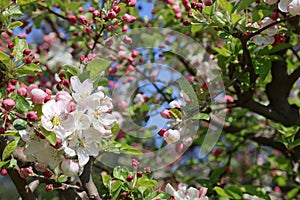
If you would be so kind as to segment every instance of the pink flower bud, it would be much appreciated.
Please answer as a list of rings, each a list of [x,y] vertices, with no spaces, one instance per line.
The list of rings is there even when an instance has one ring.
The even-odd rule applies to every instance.
[[[73,100],[72,99],[72,98],[70,94],[66,91],[58,91],[56,94],[55,101],[62,101],[68,103]]]
[[[45,91],[48,95],[52,95],[52,91],[50,89],[46,88]]]
[[[132,43],[132,39],[128,36],[125,36],[122,41],[126,44],[131,44]]]
[[[180,6],[176,5],[173,6],[173,10],[175,13],[179,13],[180,11]]]
[[[8,111],[14,108],[15,106],[15,101],[11,99],[4,99],[2,102],[2,107],[6,110]]]
[[[139,165],[140,164],[139,161],[134,158],[132,158],[132,166],[135,168],[137,168]]]
[[[4,168],[0,170],[2,171],[0,173],[2,176],[6,176],[8,173],[6,169]]]
[[[159,134],[162,138],[164,135],[164,134],[167,130],[164,128],[163,128],[158,132],[158,136]]]
[[[94,18],[99,17],[100,17],[100,12],[98,10],[94,10],[96,11],[93,11],[93,16]]]
[[[164,109],[166,110],[163,110],[160,114],[163,118],[167,118],[167,119],[171,118],[172,114],[171,114],[170,110]]]
[[[28,168],[21,168],[20,171],[20,176],[25,179],[27,179],[29,176],[33,174],[33,170],[31,168],[27,167]]]
[[[80,23],[83,24],[87,24],[87,19],[84,15],[80,15],[79,18]]]
[[[49,95],[48,94],[42,90],[37,88],[36,88],[32,90],[31,91],[31,99],[34,104],[40,104],[44,103],[45,98]]]
[[[126,13],[122,16],[122,21],[123,19],[124,23],[130,23],[131,17],[132,16]]]
[[[72,23],[72,25],[75,24],[77,21],[76,16],[74,15],[68,15],[67,17],[71,25]]]
[[[34,111],[30,111],[28,112],[27,113],[27,118],[29,121],[33,121],[34,123],[34,121],[38,121],[38,116],[36,112]]]
[[[129,183],[130,182],[132,181],[134,177],[132,175],[128,175],[126,179]]]
[[[107,47],[111,47],[113,44],[113,40],[110,38],[108,38],[105,42],[105,46]]]
[[[150,167],[146,167],[145,169],[146,173],[151,173],[151,168]]]
[[[110,10],[107,15],[109,19],[112,19],[116,18],[116,14],[117,15],[115,11],[111,10]]]
[[[65,159],[67,160],[62,161],[59,166],[61,171],[66,175],[71,177],[74,176],[78,175],[79,169],[79,164],[70,159]]]
[[[27,95],[27,89],[24,87],[20,87],[17,91],[18,94],[24,97],[28,96]]]
[[[27,89],[27,97],[28,95],[31,99],[32,96],[31,91],[34,89],[38,88],[38,86],[34,84],[32,84],[28,86]]]
[[[134,7],[136,4],[136,0],[130,0],[128,4],[129,6]]]
[[[45,187],[46,192],[52,191],[54,188],[53,189],[53,184],[47,184]]]
[[[138,56],[139,55],[139,51],[135,50],[132,50],[131,52],[131,56],[134,58]]]

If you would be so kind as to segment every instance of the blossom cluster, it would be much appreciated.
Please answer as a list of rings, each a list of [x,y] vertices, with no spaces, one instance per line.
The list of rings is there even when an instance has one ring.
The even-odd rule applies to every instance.
[[[196,188],[192,187],[187,188],[189,187],[187,185],[183,184],[177,191],[168,183],[166,186],[165,191],[171,195],[172,195],[171,199],[178,200],[208,200],[208,197],[204,195],[206,195],[208,188],[202,187],[198,190]]]
[[[103,138],[109,138],[112,136],[111,129],[116,121],[114,116],[111,112],[113,107],[111,99],[102,92],[94,89],[92,81],[88,79],[82,82],[75,76],[70,78],[71,91],[59,91],[52,98],[42,105],[41,128],[44,135],[55,135],[56,141],[55,145],[50,143],[50,141],[36,134],[35,127],[28,126],[27,129],[19,131],[22,140],[26,142],[24,153],[29,161],[33,161],[41,163],[46,163],[50,168],[54,169],[58,167],[66,176],[74,176],[80,173],[84,166],[89,160],[91,156],[96,157],[100,149],[99,140]]]

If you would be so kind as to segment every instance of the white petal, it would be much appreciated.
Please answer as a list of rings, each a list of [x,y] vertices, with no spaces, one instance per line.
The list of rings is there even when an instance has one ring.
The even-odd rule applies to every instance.
[[[84,166],[89,160],[89,156],[87,151],[85,149],[79,148],[77,151],[78,158],[79,164],[80,166]]]
[[[168,183],[165,188],[165,192],[173,196],[175,195],[176,191],[172,186]]]
[[[191,199],[199,197],[199,190],[198,190],[195,188],[191,187],[187,190],[188,194],[188,195],[190,198]]]
[[[288,12],[287,8],[288,6],[292,1],[293,0],[280,0],[279,4],[278,5],[279,10],[281,10],[283,12]]]

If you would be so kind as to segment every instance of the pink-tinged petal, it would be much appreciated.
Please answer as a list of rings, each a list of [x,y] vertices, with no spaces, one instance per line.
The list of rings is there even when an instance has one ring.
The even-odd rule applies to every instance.
[[[102,124],[97,120],[94,120],[93,123],[94,128],[99,132],[104,134],[106,131],[106,130]]]
[[[300,15],[300,1],[298,0],[294,0],[289,4],[287,9],[290,14],[294,16],[299,15]]]
[[[269,5],[273,5],[273,4],[277,3],[278,0],[264,0],[265,3]]]
[[[206,194],[208,190],[208,188],[204,187],[200,187],[199,192],[200,194],[199,195],[200,199],[201,197],[205,197]]]
[[[279,10],[283,12],[288,12],[287,7],[288,9],[288,5],[293,1],[291,0],[280,0],[279,4],[278,5]]]

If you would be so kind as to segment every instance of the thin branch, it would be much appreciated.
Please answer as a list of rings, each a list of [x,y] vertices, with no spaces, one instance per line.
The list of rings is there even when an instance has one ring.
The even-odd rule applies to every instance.
[[[250,40],[252,37],[261,33],[265,30],[275,25],[279,24],[283,22],[288,21],[292,19],[294,19],[299,16],[290,16],[288,17],[287,17],[281,20],[277,21],[274,22],[256,31],[252,33],[247,36],[246,35],[246,40]]]

